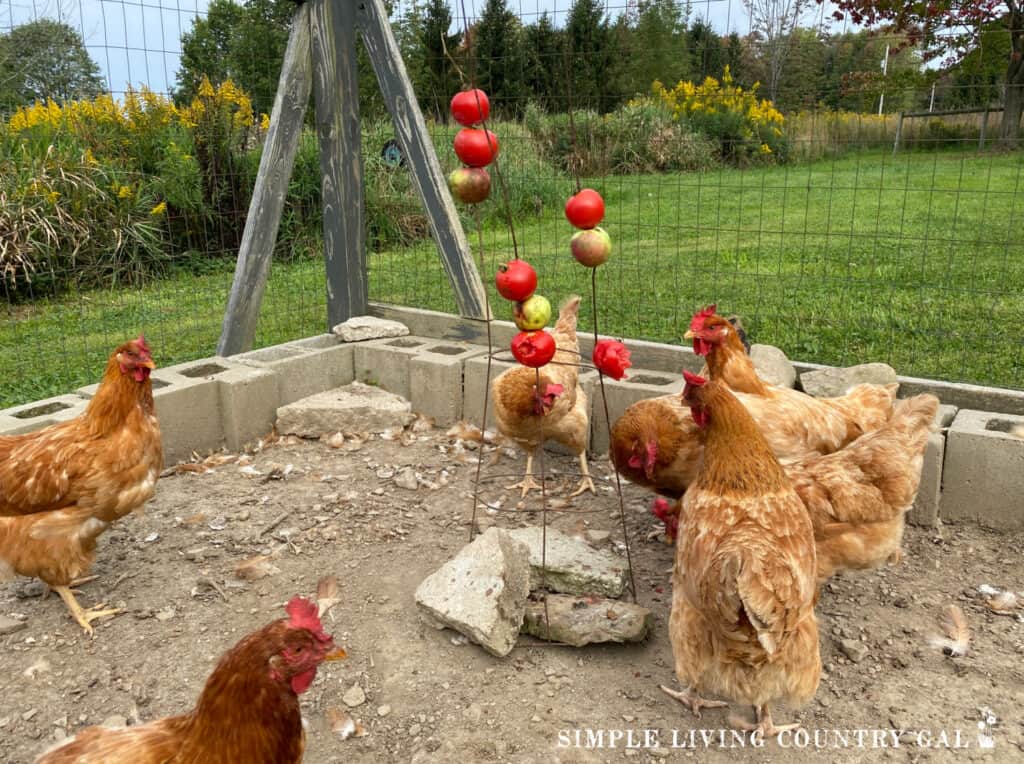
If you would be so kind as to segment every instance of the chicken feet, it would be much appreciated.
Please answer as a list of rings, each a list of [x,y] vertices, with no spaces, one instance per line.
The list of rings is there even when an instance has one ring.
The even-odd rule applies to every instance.
[[[541,489],[542,485],[533,478],[532,471],[533,456],[532,452],[527,454],[527,461],[524,479],[518,483],[507,486],[507,489],[522,488],[521,497],[525,497],[530,490],[535,489]]]
[[[596,495],[596,489],[589,472],[585,451],[580,453],[578,457],[580,464],[581,472],[583,476],[576,490],[569,495],[572,497],[579,495],[588,490],[592,493]]]
[[[773,723],[767,704],[760,706],[755,706],[756,723],[751,723],[733,716],[728,717],[730,724],[735,728],[742,730],[761,733],[762,737],[774,737],[785,731],[793,731],[801,728],[800,724],[796,723],[777,726]]]
[[[88,609],[83,609],[79,604],[70,588],[66,586],[53,586],[53,590],[59,594],[73,617],[90,637],[94,632],[91,622],[100,618],[117,615],[123,611],[119,609],[104,609],[104,604],[100,604]]]
[[[727,703],[723,701],[718,701],[708,700],[701,697],[691,688],[687,688],[682,691],[676,691],[660,684],[660,689],[686,706],[693,712],[696,718],[701,719],[700,708],[709,708],[728,707]]]

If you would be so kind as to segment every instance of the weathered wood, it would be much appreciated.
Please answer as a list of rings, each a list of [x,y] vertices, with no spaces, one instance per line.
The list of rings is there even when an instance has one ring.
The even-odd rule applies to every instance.
[[[990,107],[986,108],[974,108],[956,109],[937,111],[930,111],[907,112],[903,113],[903,117],[926,117],[949,116],[1002,111],[1004,107]]]
[[[327,298],[327,330],[355,315],[365,315],[368,297],[365,239],[365,217],[358,89],[354,4],[346,0],[312,0],[310,14],[314,96],[322,178],[322,202]]]
[[[283,207],[303,126],[303,119],[311,89],[311,66],[309,9],[307,3],[296,11],[282,67],[268,131],[242,238],[232,287],[217,348],[218,355],[227,356],[250,350],[252,346]]]
[[[372,64],[418,193],[423,201],[433,233],[441,254],[443,265],[452,284],[460,314],[472,318],[484,318],[486,314],[486,293],[444,176],[388,20],[388,15],[382,0],[361,0],[356,6],[356,17]]]
[[[899,114],[894,141],[893,156],[897,154],[900,147],[901,137],[905,114],[901,111]]]

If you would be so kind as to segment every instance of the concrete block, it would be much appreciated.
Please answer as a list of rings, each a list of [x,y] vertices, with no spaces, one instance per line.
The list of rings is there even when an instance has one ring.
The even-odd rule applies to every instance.
[[[426,346],[409,361],[410,399],[413,410],[433,418],[438,426],[447,427],[463,418],[463,367],[467,359],[486,354],[486,348],[459,342],[434,342]]]
[[[467,359],[464,364],[463,399],[463,418],[479,427],[483,408],[484,392],[487,387],[487,356],[485,347],[484,354]],[[597,371],[582,371],[579,377],[579,383],[588,399],[588,426],[593,433],[593,414],[595,401],[600,404]],[[490,379],[492,383],[503,371],[518,365],[508,350],[495,353],[491,363]],[[487,412],[487,429],[497,430],[492,396],[488,395]],[[549,441],[545,450],[568,455],[570,451],[559,444]]]
[[[41,400],[0,411],[0,434],[13,435],[37,431],[50,425],[70,420],[83,414],[88,404],[87,399],[75,394],[67,394]]]
[[[160,423],[165,463],[169,465],[188,459],[193,450],[201,452],[219,448],[223,443],[219,398],[216,385],[212,380],[186,377],[167,368],[159,368],[151,376],[155,406]],[[99,387],[98,383],[78,389],[77,394],[91,399]]]
[[[217,389],[223,443],[229,450],[237,451],[269,433],[273,426],[278,406],[278,375],[268,369],[234,362],[233,358],[213,357],[169,367],[165,370],[190,379],[214,381]]]
[[[276,374],[278,387],[278,399],[281,406],[332,388],[326,367],[316,364],[306,349],[290,344],[283,344],[264,348],[232,356],[231,361],[244,365],[268,370]]]
[[[410,372],[410,363],[426,346],[439,344],[436,339],[414,336],[395,337],[364,342],[354,345],[354,359],[355,379],[364,383],[378,386],[385,390],[409,399],[411,395]]]
[[[1012,428],[1024,425],[1024,416],[960,409],[947,434],[942,480],[942,491],[939,509],[940,518],[944,520],[971,520],[987,527],[1018,530],[1024,528],[1024,492],[1021,485],[1021,477],[1024,473],[1024,440],[1009,433]]]
[[[349,384],[355,379],[353,362],[354,354],[353,345],[345,343],[337,336],[327,333],[288,343],[288,347],[295,346],[301,348],[313,356],[311,362],[325,369],[329,386],[325,390]]]
[[[685,382],[681,375],[643,369],[630,368],[626,379],[616,381],[606,377],[604,385],[608,406],[608,413],[610,421],[606,421],[599,388],[592,404],[593,415],[592,424],[591,451],[596,455],[607,453],[610,441],[610,428],[630,405],[640,400],[675,393],[681,393]]]
[[[946,431],[957,413],[957,407],[948,405],[940,405],[934,421],[939,430],[930,435],[924,455],[919,489],[913,505],[906,518],[908,522],[914,525],[933,527],[937,524],[938,518],[946,440]]]

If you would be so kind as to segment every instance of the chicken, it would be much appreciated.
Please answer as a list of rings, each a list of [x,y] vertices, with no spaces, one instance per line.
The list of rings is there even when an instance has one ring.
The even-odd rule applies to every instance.
[[[684,338],[693,340],[694,351],[706,358],[705,376],[724,383],[734,392],[743,393],[760,399],[764,408],[761,414],[755,414],[758,426],[771,443],[776,454],[783,458],[816,453],[831,453],[865,433],[881,427],[890,416],[898,385],[863,384],[854,386],[843,396],[831,398],[816,398],[796,390],[766,384],[759,378],[752,362],[745,352],[735,328],[728,320],[715,314],[714,305],[696,313]]]
[[[939,403],[938,399],[929,394],[895,402],[892,417],[882,428],[862,436],[839,451],[826,455],[813,455],[782,465],[809,514],[814,530],[819,584],[839,570],[872,568],[899,559],[905,514],[911,507],[919,486],[924,453]],[[679,522],[677,502],[670,508],[666,502],[656,506],[652,512],[664,523],[666,538],[675,539]],[[672,496],[670,485],[657,484],[658,491]],[[666,469],[666,482],[671,480],[671,469]]]
[[[755,707],[756,724],[739,725],[769,736],[798,725],[774,726],[768,706],[779,699],[797,705],[805,703],[816,693],[821,671],[817,624],[814,611],[817,589],[815,581],[816,561],[812,526],[798,494],[748,412],[723,383],[687,373],[684,397],[697,424],[706,430],[705,449],[700,471],[683,498],[673,577],[673,596],[669,627],[677,676],[688,688],[682,692],[661,688],[699,714],[700,707],[726,704],[702,699],[699,693],[711,692]]]
[[[522,488],[522,496],[540,485],[533,479],[532,468],[534,451],[549,439],[565,445],[578,455],[582,478],[573,496],[579,495],[586,490],[597,493],[588,470],[586,455],[588,429],[588,413],[587,398],[578,381],[579,350],[576,329],[580,297],[572,295],[561,307],[553,333],[557,349],[552,362],[538,371],[521,365],[507,370],[493,380],[492,389],[497,426],[501,433],[515,442],[527,453],[526,473],[523,481],[508,488]]]
[[[345,651],[335,647],[332,637],[324,631],[315,603],[297,596],[286,605],[288,619],[280,619],[245,637],[223,656],[208,679],[195,707],[188,713],[122,729],[90,727],[36,759],[36,764],[269,764],[287,764],[301,762],[306,740],[297,696],[310,688],[321,662],[345,658]]]
[[[156,365],[142,336],[119,347],[110,357],[100,387],[82,416],[29,434],[0,437],[0,580],[15,574],[38,577],[59,594],[77,622],[89,635],[93,632],[91,621],[120,612],[99,605],[86,611],[78,603],[70,587],[92,565],[98,536],[113,522],[141,506],[152,496],[163,462],[160,428],[155,411],[150,374]]]
[[[810,516],[814,530],[819,584],[839,570],[872,568],[900,558],[905,513],[911,508],[919,487],[924,454],[939,404],[935,396],[924,394],[896,402],[890,421],[880,429],[862,436],[841,450],[830,455],[810,457],[784,467]]]

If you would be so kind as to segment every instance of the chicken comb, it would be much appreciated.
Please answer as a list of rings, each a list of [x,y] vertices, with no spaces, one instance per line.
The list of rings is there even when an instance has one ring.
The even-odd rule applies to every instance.
[[[137,345],[139,349],[142,353],[148,354],[152,351],[145,340],[144,336],[141,332],[140,335],[134,341]]]
[[[703,377],[697,374],[694,374],[686,370],[683,370],[683,375],[687,385],[702,386],[706,384],[707,380]]]
[[[318,614],[318,607],[313,601],[295,595],[287,604],[285,608],[289,616],[287,626],[292,629],[305,629],[312,633],[317,640],[323,643],[332,639],[324,630]]]
[[[704,327],[705,321],[716,313],[717,306],[716,304],[712,304],[694,314],[689,327],[690,331],[701,331]]]

